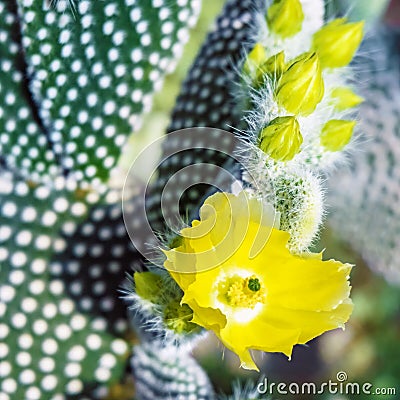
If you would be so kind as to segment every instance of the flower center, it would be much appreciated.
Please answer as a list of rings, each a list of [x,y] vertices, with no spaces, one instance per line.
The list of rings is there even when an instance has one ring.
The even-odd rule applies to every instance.
[[[265,299],[265,291],[260,281],[255,275],[245,278],[238,275],[234,275],[225,279],[219,283],[218,291],[219,293],[218,299],[223,303],[232,307],[249,308],[253,309],[258,303],[264,303]]]

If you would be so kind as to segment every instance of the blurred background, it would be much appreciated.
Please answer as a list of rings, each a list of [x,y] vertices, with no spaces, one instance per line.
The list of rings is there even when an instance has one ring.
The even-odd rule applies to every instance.
[[[374,399],[400,399],[400,291],[398,287],[392,286],[380,276],[376,275],[366,266],[361,257],[329,229],[325,229],[321,234],[321,238],[315,250],[326,249],[325,258],[332,258],[356,264],[352,274],[352,297],[356,307],[345,331],[332,331],[315,340],[307,346],[296,346],[291,362],[282,355],[263,355],[261,361],[263,366],[260,374],[248,372],[238,369],[238,359],[226,350],[212,337],[202,342],[196,350],[196,356],[207,371],[218,391],[229,393],[232,380],[245,381],[250,378],[255,382],[264,374],[272,382],[308,382],[321,383],[330,380],[336,381],[337,372],[343,371],[348,375],[348,382],[371,383],[373,387],[396,388],[397,395],[374,395]],[[163,90],[156,96],[153,110],[145,122],[141,131],[132,136],[129,146],[121,161],[121,166],[126,170],[141,148],[164,133],[169,121],[169,116],[182,82],[207,32],[224,4],[224,0],[208,0],[203,3],[202,15],[175,73],[167,78]],[[400,25],[400,1],[393,1],[388,12],[389,0],[338,0],[329,2],[328,6],[331,12],[345,11],[351,19],[366,19],[369,28],[384,19],[385,23],[393,27]],[[366,399],[371,397],[367,395],[325,395],[317,396],[322,399]],[[303,399],[316,397],[284,395],[276,398]],[[152,161],[148,160],[142,168],[151,168],[157,161],[157,153]]]

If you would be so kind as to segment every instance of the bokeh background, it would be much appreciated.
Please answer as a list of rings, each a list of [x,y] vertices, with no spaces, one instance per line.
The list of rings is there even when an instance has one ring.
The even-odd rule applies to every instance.
[[[315,250],[327,249],[324,256],[355,264],[352,275],[352,296],[355,306],[353,315],[344,332],[340,330],[329,332],[306,346],[297,346],[290,362],[282,355],[263,355],[261,359],[262,369],[260,373],[248,372],[238,369],[238,360],[211,336],[200,344],[195,352],[197,358],[208,372],[216,388],[221,392],[230,393],[232,380],[245,381],[250,379],[256,382],[264,374],[271,382],[309,382],[320,383],[335,380],[338,372],[343,371],[349,376],[347,382],[369,382],[375,387],[396,389],[396,395],[332,395],[326,394],[317,397],[323,399],[365,399],[370,398],[391,400],[400,399],[400,290],[372,272],[359,255],[352,250],[348,243],[341,241],[338,233],[325,228]],[[142,148],[162,135],[169,122],[169,117],[182,82],[190,66],[214,19],[222,8],[225,0],[205,0],[200,19],[185,50],[184,55],[175,73],[167,78],[162,91],[156,96],[153,110],[146,120],[141,130],[132,137],[120,164],[125,171]],[[393,27],[400,24],[400,1],[393,1],[388,12],[389,0],[338,0],[329,2],[329,8],[334,12],[345,12],[351,19],[366,19],[368,28],[383,21]],[[154,160],[148,160],[141,168],[152,169],[157,160],[158,155],[154,154]],[[287,395],[276,398],[295,399],[316,398],[312,396],[293,396]],[[370,246],[379,246],[378,241]]]

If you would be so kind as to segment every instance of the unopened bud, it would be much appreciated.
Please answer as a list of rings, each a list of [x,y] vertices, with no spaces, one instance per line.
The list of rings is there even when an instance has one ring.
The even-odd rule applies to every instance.
[[[333,152],[342,150],[349,142],[351,140],[356,122],[349,120],[331,120],[326,123],[322,129],[321,136],[321,144],[325,149]]]
[[[301,30],[304,17],[302,6],[300,0],[274,0],[267,12],[267,20],[270,30],[277,35],[285,38],[293,36]]]
[[[135,272],[134,277],[135,291],[142,299],[150,301],[157,304],[160,296],[160,292],[162,287],[163,287],[162,278],[158,275],[151,272]]]
[[[288,112],[305,116],[311,114],[315,109],[323,97],[324,91],[324,82],[322,77],[322,73],[318,56],[316,53],[304,53],[295,60],[283,74],[276,91],[276,99],[279,105],[284,107]]]
[[[345,87],[340,87],[333,90],[331,94],[332,101],[335,106],[335,110],[341,111],[355,107],[362,103],[364,99],[356,94],[350,89]]]
[[[264,80],[265,74],[272,79],[278,80],[284,72],[286,68],[284,51],[283,51],[271,57],[266,61],[262,64],[257,74],[257,83],[262,84]]]
[[[191,321],[193,318],[193,312],[189,306],[185,304],[180,304],[181,301],[173,300],[168,303],[163,311],[163,319],[164,323],[168,329],[170,329],[177,334],[186,334],[191,333],[198,332],[202,329],[200,327]]]
[[[313,49],[318,52],[320,59],[322,68],[334,68],[343,67],[349,64],[353,58],[363,38],[364,21],[347,23],[346,17],[334,20],[315,33],[313,39]]]
[[[256,79],[258,71],[260,67],[267,59],[266,51],[262,44],[257,43],[252,50],[248,55],[243,67],[243,73],[247,75],[252,78],[252,81]]]
[[[277,117],[266,127],[261,132],[259,138],[260,139],[259,146],[261,150],[277,161],[288,161],[294,158],[295,155],[300,151],[300,147],[303,141],[303,138],[301,134],[299,124],[295,117],[291,116],[287,116],[283,117]]]

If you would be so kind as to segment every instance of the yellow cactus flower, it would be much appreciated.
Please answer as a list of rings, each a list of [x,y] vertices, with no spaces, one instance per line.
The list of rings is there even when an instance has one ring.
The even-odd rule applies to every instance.
[[[364,99],[356,94],[350,89],[346,87],[339,87],[332,90],[331,94],[331,98],[336,110],[341,111],[355,107],[362,103]]]
[[[342,150],[349,142],[351,140],[356,122],[357,121],[345,120],[331,120],[326,123],[322,129],[320,140],[322,145],[325,149],[333,152]]]
[[[257,78],[257,74],[260,67],[267,59],[266,51],[263,45],[257,42],[252,50],[248,55],[243,67],[243,73],[250,77],[254,80]]]
[[[344,326],[352,311],[352,303],[349,298],[350,287],[348,280],[352,266],[334,260],[322,261],[322,254],[309,254],[305,256],[294,256],[286,247],[291,235],[278,229],[279,222],[272,207],[255,198],[250,198],[244,191],[237,196],[226,193],[217,193],[208,198],[200,210],[200,219],[193,222],[191,227],[183,229],[180,233],[183,239],[182,246],[164,252],[167,258],[164,265],[184,292],[182,303],[187,304],[193,311],[193,322],[215,333],[225,345],[239,356],[243,368],[258,370],[250,354],[251,349],[269,352],[282,352],[290,358],[294,344],[303,344],[329,330]]]
[[[295,155],[300,151],[300,147],[303,141],[303,138],[300,132],[299,124],[295,117],[291,116],[287,116],[283,117],[277,117],[266,127],[261,132],[259,138],[260,141],[259,146],[261,150],[277,161],[288,161],[294,158]]]
[[[296,115],[301,115],[306,116],[312,113],[316,108],[319,102],[322,100],[324,92],[324,84],[318,54],[309,52],[303,54],[294,60],[283,75],[276,90],[275,96],[277,101],[280,106],[284,107],[287,111]]]
[[[267,22],[269,27],[272,32],[281,37],[286,38],[293,36],[301,31],[304,18],[304,14],[300,0],[274,0],[267,12]]]
[[[346,18],[341,18],[339,19],[335,19],[315,33],[313,39],[313,49],[318,52],[320,59],[322,68],[336,68],[343,67],[349,64],[353,58],[362,40],[364,32],[364,21],[348,23]]]

